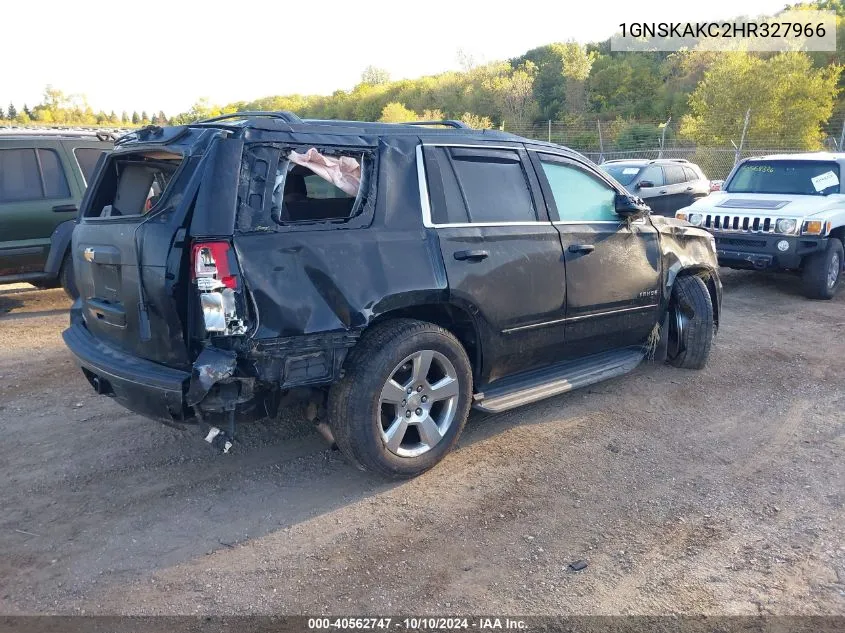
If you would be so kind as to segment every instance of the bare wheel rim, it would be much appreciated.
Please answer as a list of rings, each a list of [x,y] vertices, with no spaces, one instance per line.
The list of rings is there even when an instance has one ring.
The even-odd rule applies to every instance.
[[[380,431],[385,447],[392,453],[401,457],[417,457],[426,453],[439,444],[453,423],[456,416],[460,387],[456,369],[447,357],[435,350],[421,350],[408,356],[393,369],[382,389],[379,401]]]
[[[669,351],[670,357],[674,358],[679,354],[684,351],[683,342],[684,333],[689,319],[675,302],[670,309],[671,310],[669,325],[670,329],[669,334]]]
[[[837,282],[841,267],[840,258],[838,253],[834,253],[829,266],[827,277],[827,282],[828,288],[833,288]]]

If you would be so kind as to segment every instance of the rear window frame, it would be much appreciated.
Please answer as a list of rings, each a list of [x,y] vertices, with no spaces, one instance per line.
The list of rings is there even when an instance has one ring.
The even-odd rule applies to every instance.
[[[272,232],[278,233],[312,231],[364,229],[372,225],[375,215],[376,198],[378,194],[379,164],[378,146],[341,144],[337,145],[258,141],[245,144],[241,164],[241,176],[238,188],[238,202],[235,221],[235,235],[242,235]],[[313,147],[329,156],[346,155],[362,160],[361,186],[352,207],[360,205],[360,212],[345,219],[323,219],[292,221],[280,221],[273,217],[273,192],[276,170],[286,154],[292,150],[303,154]],[[260,209],[249,203],[255,183],[264,183]],[[266,174],[261,174],[250,168],[248,163],[250,156],[268,164]]]
[[[79,214],[80,221],[98,223],[135,223],[140,222],[166,209],[171,200],[174,191],[173,184],[181,180],[182,174],[190,163],[192,157],[185,152],[157,147],[134,147],[125,151],[111,151],[108,155],[102,169],[95,174],[94,181],[88,184],[84,198]],[[170,179],[158,202],[147,213],[139,214],[131,214],[103,217],[99,215],[88,215],[98,190],[109,171],[110,165],[114,162],[135,155],[163,151],[181,156],[180,163]]]

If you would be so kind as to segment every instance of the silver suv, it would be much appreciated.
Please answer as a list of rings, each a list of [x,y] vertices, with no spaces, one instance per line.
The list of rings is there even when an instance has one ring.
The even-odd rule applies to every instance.
[[[684,159],[623,159],[606,161],[600,165],[602,169],[633,194],[643,199],[650,207],[654,214],[673,217],[677,210],[687,206],[710,193],[710,183],[699,166]]]

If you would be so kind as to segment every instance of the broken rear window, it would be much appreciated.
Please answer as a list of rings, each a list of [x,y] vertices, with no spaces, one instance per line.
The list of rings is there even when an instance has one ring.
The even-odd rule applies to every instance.
[[[363,183],[366,177],[367,167],[364,154],[332,153],[321,153],[314,147],[305,152],[283,151],[276,170],[272,196],[271,215],[273,220],[281,224],[332,221],[344,221],[356,216],[361,211]]]
[[[140,152],[113,156],[109,161],[92,202],[87,212],[88,217],[108,218],[112,217],[141,216],[145,215],[157,207],[167,195],[169,184],[182,162],[182,156],[167,152]]]

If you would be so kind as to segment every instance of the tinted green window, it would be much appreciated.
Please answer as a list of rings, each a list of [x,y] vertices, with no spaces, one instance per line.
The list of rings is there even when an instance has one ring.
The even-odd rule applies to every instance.
[[[54,150],[40,149],[38,151],[44,182],[45,198],[63,198],[70,197],[70,193],[65,175],[61,163],[57,154]]]
[[[0,151],[0,202],[5,202],[34,200],[43,198],[43,193],[36,155],[34,149],[8,149]]]
[[[619,217],[615,212],[615,191],[602,181],[577,168],[558,163],[542,162],[542,166],[552,192],[561,221],[619,221]]]

